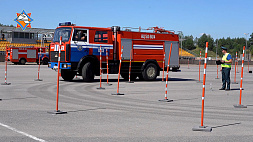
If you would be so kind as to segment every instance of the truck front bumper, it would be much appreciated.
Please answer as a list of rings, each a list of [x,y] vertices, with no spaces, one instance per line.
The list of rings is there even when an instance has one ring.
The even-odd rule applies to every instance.
[[[54,69],[58,69],[58,62],[49,62],[48,64],[48,68]],[[71,69],[71,63],[60,63],[60,69]]]

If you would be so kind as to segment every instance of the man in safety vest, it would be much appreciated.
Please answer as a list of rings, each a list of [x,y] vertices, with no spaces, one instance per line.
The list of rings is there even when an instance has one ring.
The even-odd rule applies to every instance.
[[[222,88],[218,89],[220,90],[224,90],[229,91],[230,89],[230,73],[232,61],[232,56],[228,53],[227,52],[227,48],[225,47],[221,47],[222,49],[222,53],[224,54],[222,58],[221,64],[222,78]]]

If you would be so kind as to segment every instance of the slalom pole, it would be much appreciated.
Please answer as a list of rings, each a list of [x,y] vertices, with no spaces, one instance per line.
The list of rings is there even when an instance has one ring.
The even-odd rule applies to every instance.
[[[122,46],[121,50],[120,61],[119,68],[118,79],[117,92],[118,93],[112,93],[112,95],[123,95],[125,94],[119,93],[119,85],[120,73],[121,69],[122,55],[124,46]]]
[[[249,62],[250,58],[249,57],[249,53],[248,56],[248,73],[252,73],[253,72],[249,70]]]
[[[41,46],[40,49],[39,59],[38,63],[39,61],[38,70],[38,78],[34,80],[37,81],[43,81],[43,80],[39,78],[40,72],[40,65],[41,51]]]
[[[249,70],[249,64],[250,58],[248,53],[248,73],[252,73],[253,72]]]
[[[237,73],[239,73],[238,68],[239,70],[238,65],[238,58],[237,53],[236,51],[236,55],[237,67]]]
[[[217,75],[215,79],[219,79],[218,76],[218,64],[217,66]]]
[[[162,77],[162,81],[164,81],[164,74],[165,62],[165,52],[164,52],[163,65],[163,70]]]
[[[58,66],[57,81],[57,88],[56,103],[56,111],[50,112],[47,113],[56,114],[63,114],[68,113],[64,111],[60,111],[58,108],[59,102],[58,104],[59,100],[59,84],[60,70],[60,65],[61,51],[62,40],[62,36],[60,36],[60,43],[58,51],[59,52],[58,57]]]
[[[106,54],[107,68],[107,84],[105,85],[110,86],[113,84],[109,84],[109,80],[108,82],[109,78],[109,69],[108,65],[109,67],[108,60],[108,50],[106,48]]]
[[[245,47],[244,45],[243,50],[242,65],[241,72],[241,76],[240,89],[240,93],[239,104],[238,105],[234,105],[235,108],[246,108],[248,107],[241,104],[242,96],[242,90],[243,76],[244,61],[244,55],[245,57],[244,53],[245,55]]]
[[[171,43],[169,55],[167,68],[166,79],[165,93],[165,99],[163,100],[158,100],[160,101],[167,102],[171,102],[174,100],[169,100],[167,97],[167,93],[168,79],[168,74],[169,70],[170,66],[169,68],[170,64],[170,60],[172,48],[172,43]]]
[[[234,84],[238,84],[236,81],[236,69],[237,71],[236,64],[236,58],[235,61],[235,71],[234,82],[231,83]]]
[[[201,52],[200,50],[200,54],[199,65],[199,79],[198,83],[200,83],[200,74],[201,62]]]
[[[206,74],[207,60],[208,46],[208,42],[206,42],[205,58],[204,67],[203,82],[202,97],[202,104],[201,119],[201,126],[198,126],[191,129],[194,131],[204,131],[211,132],[212,130],[212,128],[207,126],[205,126],[203,125],[204,119],[204,104],[205,94],[205,90]]]
[[[7,48],[7,44],[6,46],[6,50],[5,63],[5,83],[0,84],[3,85],[10,85],[12,83],[7,83],[7,59],[8,61],[7,57],[8,53]]]
[[[188,69],[190,69],[189,66],[189,57],[188,60]]]
[[[232,58],[231,69],[232,71],[233,68],[233,60]]]
[[[130,56],[129,69],[129,79],[128,83],[133,83],[135,82],[131,81],[131,66],[132,58],[131,60],[132,56],[132,48],[130,51]]]
[[[100,47],[100,87],[96,89],[106,89],[102,87],[102,55],[101,44]]]

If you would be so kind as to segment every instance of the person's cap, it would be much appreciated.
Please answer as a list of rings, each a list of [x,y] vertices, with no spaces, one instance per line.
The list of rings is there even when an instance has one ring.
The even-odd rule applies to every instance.
[[[227,48],[226,47],[222,47],[221,46],[222,50],[227,50]]]

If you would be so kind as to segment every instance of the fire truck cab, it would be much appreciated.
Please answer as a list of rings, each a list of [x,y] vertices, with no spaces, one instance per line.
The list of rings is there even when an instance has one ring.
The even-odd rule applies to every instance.
[[[64,80],[72,80],[76,74],[82,77],[84,81],[93,81],[95,76],[100,74],[99,69],[99,65],[100,45],[102,49],[102,68],[104,73],[106,73],[106,50],[108,51],[109,65],[109,73],[114,74],[118,73],[121,52],[121,48],[123,48],[122,58],[121,75],[124,79],[128,79],[130,53],[132,53],[131,57],[132,61],[131,76],[132,80],[137,78],[145,80],[155,80],[162,70],[164,55],[165,53],[165,67],[167,64],[171,42],[172,44],[172,49],[170,66],[172,70],[179,70],[179,38],[177,34],[157,27],[150,28],[154,32],[148,32],[132,31],[128,28],[122,30],[117,25],[110,28],[87,27],[81,26],[77,26],[68,22],[58,24],[60,25],[55,30],[53,41],[50,46],[50,63],[48,64],[49,68],[55,69],[58,68],[58,63],[59,47],[61,51],[60,63],[61,75]],[[62,43],[60,46],[60,37],[62,37]]]

